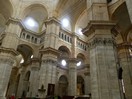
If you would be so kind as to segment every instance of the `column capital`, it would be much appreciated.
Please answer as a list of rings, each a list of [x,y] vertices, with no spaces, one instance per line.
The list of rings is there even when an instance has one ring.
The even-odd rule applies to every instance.
[[[39,63],[40,62],[39,58],[32,58],[31,61],[33,63]]]
[[[87,24],[86,29],[85,27],[82,31],[84,35],[88,36],[92,34],[96,29],[106,29],[104,30],[109,29],[109,30],[112,29],[116,24],[117,23],[110,21],[105,21],[95,20],[97,21],[93,20],[91,21],[90,21],[88,25]]]
[[[68,64],[69,62],[74,63],[78,63],[80,61],[76,58],[71,58],[67,59]]]
[[[94,39],[88,43],[88,48],[90,48],[94,47],[98,45],[105,45],[103,46],[110,45],[115,45],[114,39],[110,38],[106,38],[98,37],[94,37],[96,38],[92,38]]]
[[[46,48],[40,50],[41,55],[42,54],[50,54],[57,55],[57,56],[61,54],[62,53],[57,50],[53,48],[49,47]]]
[[[90,72],[85,72],[84,75],[86,76],[90,76]]]

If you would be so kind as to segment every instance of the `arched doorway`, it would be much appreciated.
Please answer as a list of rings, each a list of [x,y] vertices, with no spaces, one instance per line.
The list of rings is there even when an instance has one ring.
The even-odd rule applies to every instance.
[[[77,76],[77,95],[84,95],[84,78],[83,80],[82,76]]]
[[[60,97],[65,96],[67,95],[68,81],[66,76],[65,75],[61,75],[63,76],[60,76],[59,80],[58,84],[59,83],[58,89],[59,93],[59,96],[62,96]]]

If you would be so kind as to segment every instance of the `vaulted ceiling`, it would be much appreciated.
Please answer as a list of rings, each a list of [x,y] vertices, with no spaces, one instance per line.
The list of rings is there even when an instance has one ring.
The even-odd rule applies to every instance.
[[[87,5],[86,0],[60,0],[58,3],[57,8],[56,6],[56,10],[58,13],[58,17],[61,18],[68,17],[71,22],[72,20],[72,22],[74,25],[81,14],[82,12],[83,14],[83,12],[87,7]]]

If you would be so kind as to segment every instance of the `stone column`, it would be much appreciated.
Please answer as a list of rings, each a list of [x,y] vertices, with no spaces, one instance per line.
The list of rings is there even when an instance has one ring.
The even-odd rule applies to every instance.
[[[73,96],[77,95],[77,91],[76,93],[77,89],[77,73],[76,68],[77,66],[76,65],[78,61],[76,60],[78,59],[72,58],[68,60],[68,75],[69,73],[68,79],[69,83],[68,84],[68,94],[69,96]]]
[[[131,44],[127,43],[123,43],[119,45],[118,46],[118,53],[120,65],[120,68],[121,66],[123,70],[122,75],[122,76],[124,83],[125,93],[126,99],[132,99],[132,67],[131,60],[130,56],[129,49],[131,46]]]
[[[89,24],[87,29],[84,34],[86,34],[89,38],[88,45],[89,51],[88,49],[90,56],[90,69],[91,85],[91,89],[92,99],[121,99],[121,95],[119,86],[119,82],[117,74],[117,67],[115,54],[114,45],[114,41],[113,36],[111,33],[111,29],[115,24],[111,22],[107,21],[91,21]]]
[[[15,59],[14,55],[15,57],[16,53],[14,50],[10,49],[0,48],[0,99],[6,99],[6,97],[7,89],[10,77],[13,64],[14,64]]]
[[[40,91],[39,93],[41,97],[42,98],[46,97],[48,90],[48,84],[53,84],[55,85],[55,86],[53,87],[55,88],[56,85],[57,72],[57,58],[58,54],[59,54],[57,50],[54,49],[49,47],[50,48],[43,49],[39,52],[43,54],[42,59],[40,71],[39,76],[40,74],[40,80],[39,87]],[[42,86],[43,86],[43,90],[42,90]],[[40,92],[43,91],[46,91],[44,92]],[[54,88],[54,92],[55,90]]]
[[[32,58],[31,69],[30,80],[29,78],[30,83],[29,96],[30,97],[36,97],[37,94],[38,96],[38,89],[39,79],[39,75],[38,77],[39,73],[39,68],[40,68],[39,64],[40,66],[39,59],[37,58]]]

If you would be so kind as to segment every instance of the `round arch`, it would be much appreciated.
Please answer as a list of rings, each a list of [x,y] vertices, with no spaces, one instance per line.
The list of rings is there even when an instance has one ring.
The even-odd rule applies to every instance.
[[[77,64],[78,67],[81,67],[79,66],[83,67],[84,65],[85,63],[86,65],[86,60],[85,56],[81,53],[79,53],[77,54],[77,58],[79,61]]]
[[[111,16],[111,20],[117,22],[117,27],[116,27],[118,30],[120,34],[117,35],[118,40],[119,38],[119,36],[121,40],[122,38],[122,41],[126,41],[126,34],[127,36],[129,29],[130,31],[131,24],[130,17],[129,19],[129,14],[127,8],[127,6],[125,2],[122,2],[114,11]],[[116,41],[118,42],[120,41]]]
[[[78,75],[77,78],[77,95],[84,95],[84,78],[80,75]]]
[[[127,42],[131,43],[132,46],[132,27],[127,34],[126,36]]]
[[[58,82],[59,86],[58,85],[59,93],[58,91],[59,96],[62,96],[60,97],[65,96],[67,95],[68,85],[68,80],[66,76],[65,75],[61,75]]]
[[[34,51],[32,47],[28,45],[24,44],[20,44],[19,46],[18,44],[17,51],[23,56],[24,62],[27,62],[31,57],[34,53]]]
[[[64,58],[69,58],[71,55],[71,53],[69,49],[65,46],[61,46],[57,49],[61,52],[61,56],[59,57]]]

